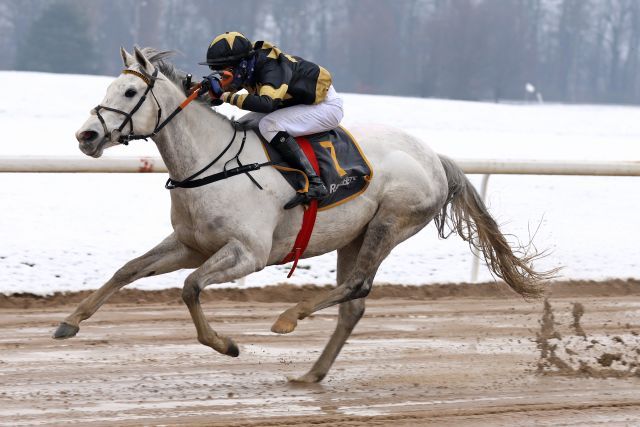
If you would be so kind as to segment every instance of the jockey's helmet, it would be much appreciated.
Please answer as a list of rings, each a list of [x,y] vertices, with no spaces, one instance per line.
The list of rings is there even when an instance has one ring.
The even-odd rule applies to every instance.
[[[211,68],[219,69],[235,65],[245,58],[249,57],[253,52],[253,45],[244,35],[238,32],[226,32],[215,37],[208,47],[206,55],[206,61],[198,63],[201,65],[207,65]]]

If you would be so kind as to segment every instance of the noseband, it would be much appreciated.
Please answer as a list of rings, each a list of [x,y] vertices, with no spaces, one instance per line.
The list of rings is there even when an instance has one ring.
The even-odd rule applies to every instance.
[[[159,71],[156,68],[150,77],[140,72],[133,70],[126,69],[121,72],[124,74],[132,74],[142,79],[148,85],[144,93],[132,110],[128,113],[124,111],[102,105],[98,105],[94,110],[103,128],[105,135],[105,142],[114,140],[116,135],[118,143],[126,145],[132,140],[141,139],[145,139],[155,136],[163,126],[160,125],[160,120],[162,113],[162,109],[153,91],[153,88]],[[158,107],[156,123],[154,130],[151,134],[145,135],[135,135],[133,128],[133,116],[145,101],[150,91]],[[106,123],[99,110],[111,111],[126,116],[121,124],[117,129],[109,131],[107,128]],[[125,135],[122,134],[122,131],[128,123],[129,125],[129,133]]]

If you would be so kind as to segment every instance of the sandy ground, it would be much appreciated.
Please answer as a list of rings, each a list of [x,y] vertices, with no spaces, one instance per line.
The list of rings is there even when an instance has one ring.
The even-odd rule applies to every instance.
[[[187,309],[174,299],[108,304],[82,326],[78,337],[61,342],[49,338],[57,323],[74,307],[61,299],[49,302],[42,300],[28,308],[6,306],[0,310],[0,425],[180,425],[271,426],[304,425],[325,426],[512,425],[640,425],[640,377],[602,378],[541,374],[538,369],[540,354],[536,341],[543,309],[542,302],[528,303],[514,296],[421,298],[417,299],[387,298],[368,301],[367,311],[324,382],[306,387],[289,384],[285,378],[306,372],[323,347],[334,326],[337,310],[329,309],[301,322],[294,333],[282,337],[269,332],[270,324],[290,302],[207,301],[204,308],[214,328],[233,337],[242,350],[239,359],[222,356],[197,343]],[[640,330],[640,297],[634,284],[634,292],[621,295],[556,296],[550,299],[558,332],[570,333],[572,303],[578,301],[585,307],[580,326],[589,334],[630,336]]]

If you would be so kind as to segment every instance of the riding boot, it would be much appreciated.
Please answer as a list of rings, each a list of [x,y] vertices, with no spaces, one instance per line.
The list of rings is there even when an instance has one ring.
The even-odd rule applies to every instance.
[[[310,199],[321,199],[328,195],[328,191],[323,181],[316,173],[313,167],[304,153],[294,138],[290,136],[287,132],[282,131],[277,133],[270,143],[292,167],[300,169],[307,175],[309,182],[308,192],[304,193],[298,193],[283,207],[287,210],[304,203],[308,203]]]

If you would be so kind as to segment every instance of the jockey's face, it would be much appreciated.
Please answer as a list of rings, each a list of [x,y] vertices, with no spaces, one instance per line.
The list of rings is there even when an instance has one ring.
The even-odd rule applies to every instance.
[[[219,66],[209,66],[210,70],[215,73],[219,73],[222,78],[221,84],[222,88],[226,91],[238,90],[239,88],[234,85],[235,70],[233,66],[223,66],[217,65]]]

